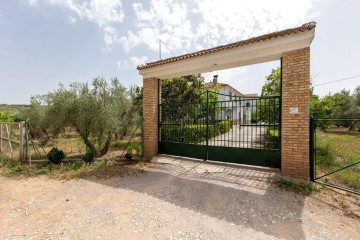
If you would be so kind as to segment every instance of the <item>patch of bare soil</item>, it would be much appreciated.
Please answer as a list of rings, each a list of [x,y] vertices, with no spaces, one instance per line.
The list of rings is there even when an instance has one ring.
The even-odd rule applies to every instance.
[[[0,239],[280,239],[358,239],[360,235],[359,198],[330,190],[324,190],[306,197],[282,190],[267,183],[274,173],[254,170],[171,160],[144,165],[144,171],[137,174],[124,174],[124,165],[128,168],[134,168],[139,166],[124,162],[112,165],[109,169],[100,169],[74,180],[55,180],[44,176],[31,178],[15,179],[0,177]]]

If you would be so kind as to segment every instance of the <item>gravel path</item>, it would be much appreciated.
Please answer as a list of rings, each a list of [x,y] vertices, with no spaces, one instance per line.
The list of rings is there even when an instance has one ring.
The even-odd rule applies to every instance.
[[[233,125],[229,132],[222,134],[213,138],[209,139],[209,146],[221,146],[241,148],[264,148],[265,140],[264,138],[266,134],[267,128],[266,126],[245,126]],[[202,145],[206,145],[206,142],[203,142]]]
[[[290,192],[283,191],[267,183],[269,179],[278,176],[278,172],[258,170],[188,161],[165,157],[158,157],[153,164],[149,164],[145,172],[139,175],[104,179],[94,177],[68,181],[59,181],[43,177],[15,180],[0,177],[0,239],[280,239],[360,239],[359,218],[346,215],[346,211],[333,205],[324,202],[322,196],[303,197]],[[350,196],[340,196],[349,202]],[[360,208],[358,204],[354,208]]]

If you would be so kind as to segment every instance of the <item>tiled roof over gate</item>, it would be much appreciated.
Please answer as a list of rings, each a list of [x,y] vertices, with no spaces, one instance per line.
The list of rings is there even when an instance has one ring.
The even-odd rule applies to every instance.
[[[299,27],[293,28],[288,29],[263,35],[245,40],[240,41],[225,45],[223,45],[208,49],[192,53],[166,59],[154,62],[141,65],[136,68],[139,70],[146,69],[170,63],[184,60],[198,57],[228,50],[256,43],[262,41],[264,41],[279,37],[283,37],[288,35],[297,34],[298,32],[302,32],[309,31],[316,27],[316,22],[309,22]]]

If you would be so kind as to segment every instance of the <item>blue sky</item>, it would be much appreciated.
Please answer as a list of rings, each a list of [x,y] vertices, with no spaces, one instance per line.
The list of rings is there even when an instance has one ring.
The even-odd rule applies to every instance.
[[[276,0],[271,1],[209,0],[178,1],[174,0],[141,1],[107,0],[1,0],[0,8],[0,103],[17,104],[28,103],[31,95],[44,94],[57,88],[59,83],[68,84],[75,81],[90,82],[95,76],[102,76],[107,79],[118,77],[124,86],[142,85],[142,79],[135,67],[141,63],[159,60],[158,40],[160,39],[177,55],[208,48],[291,27],[295,27],[310,21],[318,22],[314,40],[311,46],[311,73],[315,85],[348,77],[360,75],[360,13],[360,2],[355,0],[336,1],[332,0],[304,0],[298,1]],[[260,93],[265,77],[279,62],[268,63],[208,73],[204,73],[205,81],[209,81],[215,73],[219,75],[219,81],[230,84],[243,93]],[[330,92],[335,92],[344,88],[352,90],[360,84],[360,77],[326,85],[315,86],[315,93],[322,96]],[[163,45],[162,50],[162,58],[171,57],[171,53]]]

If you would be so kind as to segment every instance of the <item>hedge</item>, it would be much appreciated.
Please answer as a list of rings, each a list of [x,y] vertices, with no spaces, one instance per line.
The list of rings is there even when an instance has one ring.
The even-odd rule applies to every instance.
[[[267,147],[271,149],[279,149],[279,130],[277,129],[270,128],[267,130],[266,143]]]
[[[161,141],[168,142],[193,143],[198,143],[206,141],[206,124],[187,124],[185,125],[163,125],[161,128]],[[218,122],[208,125],[209,133],[209,138],[215,137],[221,134],[227,133],[233,126],[233,121],[229,120],[226,120]]]

